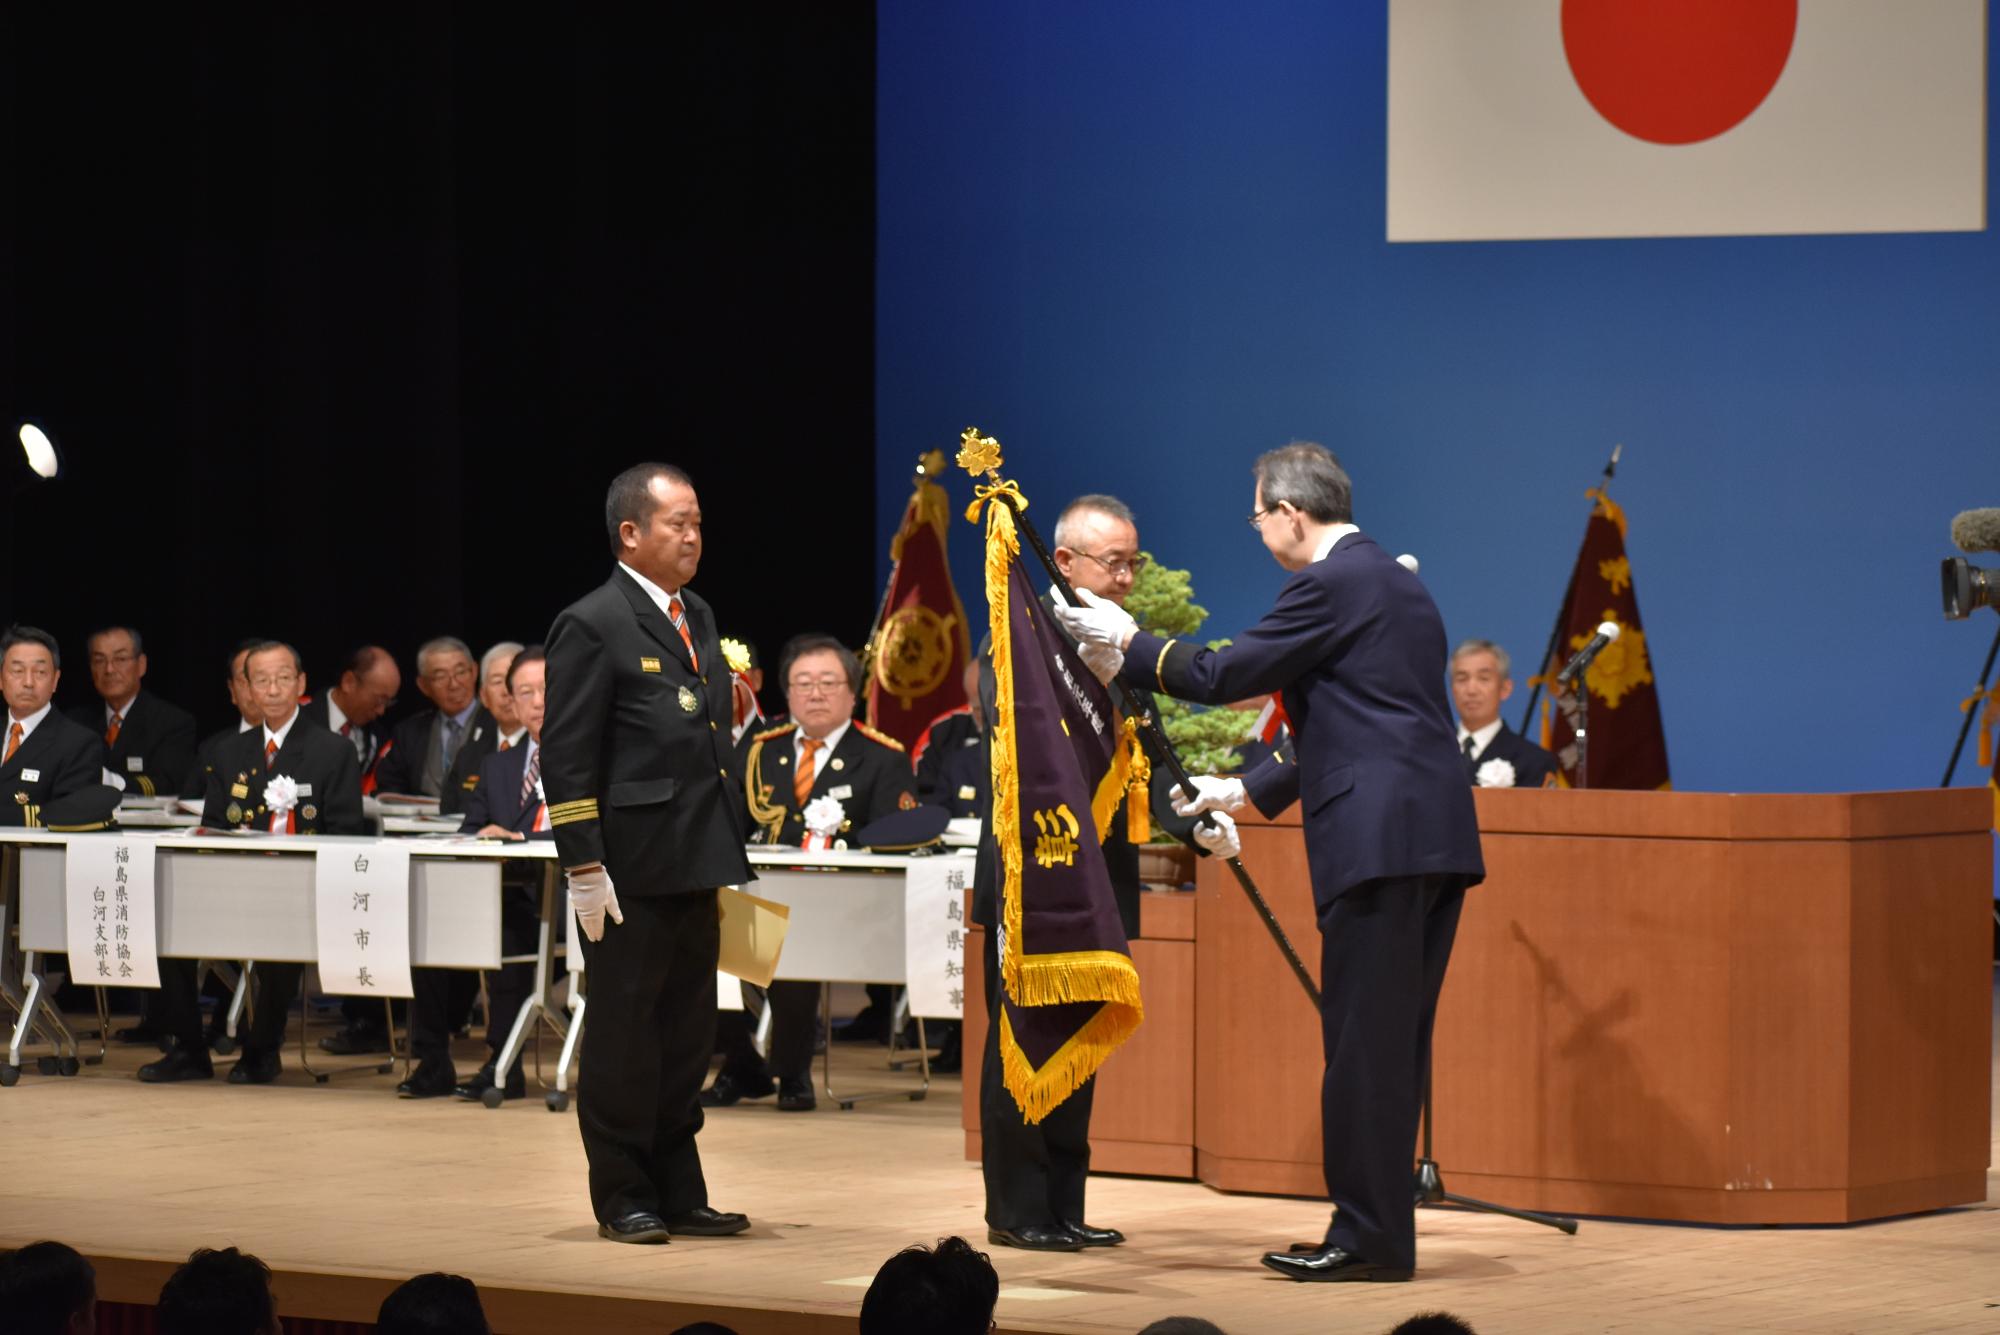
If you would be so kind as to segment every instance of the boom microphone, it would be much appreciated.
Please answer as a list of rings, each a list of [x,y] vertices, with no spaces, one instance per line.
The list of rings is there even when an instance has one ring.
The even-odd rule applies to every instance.
[[[1568,688],[1581,675],[1604,648],[1618,639],[1622,628],[1613,621],[1601,622],[1594,636],[1571,658],[1558,675],[1556,683],[1558,688]]]
[[[1951,534],[1954,544],[1965,552],[1987,552],[2000,551],[2000,508],[1982,508],[1961,512],[1952,521]]]

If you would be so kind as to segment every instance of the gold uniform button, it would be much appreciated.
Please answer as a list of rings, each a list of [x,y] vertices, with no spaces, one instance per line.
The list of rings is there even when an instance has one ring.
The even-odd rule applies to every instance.
[[[712,720],[710,720],[710,725],[712,733],[713,732],[717,731],[717,727],[716,723]]]
[[[726,780],[728,777],[728,773],[726,769],[720,769],[719,773],[722,778]]]

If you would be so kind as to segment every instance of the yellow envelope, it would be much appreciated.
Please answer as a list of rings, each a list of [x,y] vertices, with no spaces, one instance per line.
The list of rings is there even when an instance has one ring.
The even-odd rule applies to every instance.
[[[720,917],[719,969],[760,987],[771,984],[788,928],[789,906],[722,886],[717,894]]]

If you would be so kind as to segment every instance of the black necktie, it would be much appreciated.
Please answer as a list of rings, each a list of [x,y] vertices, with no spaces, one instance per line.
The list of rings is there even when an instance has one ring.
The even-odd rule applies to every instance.
[[[1463,741],[1464,766],[1469,780],[1476,778],[1475,756],[1476,752],[1476,740],[1472,734],[1468,733]]]

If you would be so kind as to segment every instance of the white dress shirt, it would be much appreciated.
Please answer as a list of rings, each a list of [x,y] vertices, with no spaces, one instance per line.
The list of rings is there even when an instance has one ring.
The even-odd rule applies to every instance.
[[[1332,525],[1323,536],[1321,541],[1316,547],[1313,559],[1314,563],[1324,560],[1339,541],[1349,534],[1360,531],[1357,525],[1350,523]]]
[[[0,729],[0,754],[4,754],[12,726],[17,724],[21,729],[21,745],[25,746],[27,740],[36,728],[51,712],[53,705],[51,701],[33,714],[23,718],[14,718],[9,710],[8,716],[9,724],[8,729]]]
[[[1460,724],[1457,735],[1460,751],[1464,752],[1466,738],[1470,736],[1474,740],[1473,758],[1481,756],[1503,728],[1503,720],[1496,717],[1492,722],[1475,731],[1469,732]]]

